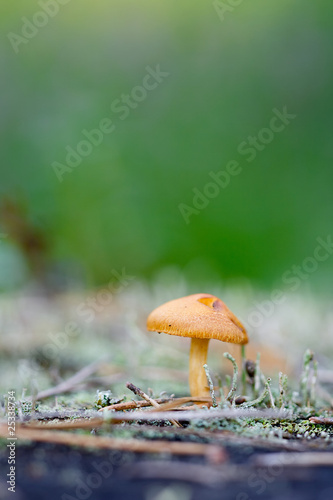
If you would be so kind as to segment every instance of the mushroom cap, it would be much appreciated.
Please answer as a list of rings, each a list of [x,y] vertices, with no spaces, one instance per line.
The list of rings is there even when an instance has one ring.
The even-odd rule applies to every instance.
[[[190,295],[185,297],[170,301],[158,307],[151,312],[147,320],[147,329],[150,331],[162,332],[172,335],[203,339],[215,339],[226,342],[238,344],[244,344],[248,343],[248,339],[246,331],[243,325],[237,318],[219,298],[210,294],[201,293]]]

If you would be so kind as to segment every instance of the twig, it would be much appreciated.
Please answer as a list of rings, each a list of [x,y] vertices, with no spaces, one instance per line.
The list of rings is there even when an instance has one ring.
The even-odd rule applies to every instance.
[[[97,361],[85,367],[79,371],[67,380],[62,382],[58,385],[54,387],[40,392],[35,396],[34,400],[41,400],[53,396],[70,392],[75,388],[75,386],[81,382],[93,373],[97,371],[101,364],[101,361]]]
[[[309,448],[318,449],[326,449],[327,443],[318,441],[308,442],[305,444],[301,442],[276,438],[271,439],[256,437],[248,437],[239,435],[227,430],[215,430],[211,431],[187,428],[178,428],[167,426],[169,427],[160,427],[156,429],[156,436],[161,438],[161,436],[173,439],[174,436],[179,436],[183,439],[190,438],[194,436],[207,439],[215,444],[220,443],[223,445],[230,443],[238,443],[236,445],[253,446],[270,450],[304,451]],[[38,429],[43,431],[56,430],[90,429],[100,427],[106,422],[101,418],[96,418],[92,419],[77,419],[76,421],[58,422],[47,424],[41,423],[15,424],[22,429]],[[135,435],[147,432],[151,433],[152,429],[151,425],[127,423],[114,424],[115,428],[128,431]],[[1,425],[5,426],[5,422]]]
[[[262,454],[257,455],[253,457],[253,461],[256,465],[269,467],[273,467],[277,465],[281,466],[284,465],[289,467],[292,466],[302,466],[306,467],[317,466],[333,466],[333,452],[313,452],[309,452],[293,453],[293,454],[282,452],[278,453]]]
[[[178,407],[188,403],[210,403],[212,398],[208,397],[184,397],[182,398],[177,398],[169,402],[160,405],[160,407],[153,411],[163,411],[175,409],[189,410],[189,407],[180,408]]]
[[[155,407],[156,408],[160,408],[160,405],[153,399],[145,393],[139,388],[133,384],[129,382],[127,382],[126,385],[127,388],[134,393],[134,394],[139,396],[150,404],[150,405]]]
[[[223,354],[224,357],[231,361],[231,362],[233,366],[233,372],[232,385],[226,399],[234,405],[234,397],[237,389],[238,369],[237,364],[234,358],[227,352]]]
[[[309,420],[310,422],[318,424],[331,425],[333,425],[333,418],[317,417],[310,417]]]
[[[104,407],[103,407],[98,410],[99,412],[103,412],[105,410],[117,410],[115,411],[132,410],[138,408],[147,407],[151,406],[151,403],[147,401],[132,401],[117,403]],[[174,399],[170,398],[161,398],[156,400],[154,400],[158,403],[165,403]]]
[[[150,397],[139,388],[134,385],[134,384],[127,382],[125,386],[135,394],[139,396],[148,402],[154,407],[159,410],[160,406],[155,400]],[[173,419],[170,419],[170,422],[177,427],[182,427],[180,423]]]
[[[227,458],[223,448],[214,445],[198,443],[182,442],[169,442],[161,440],[156,440],[152,441],[133,439],[122,439],[88,435],[83,435],[59,431],[59,432],[44,430],[16,427],[16,437],[23,440],[54,443],[70,446],[78,446],[86,448],[111,449],[140,453],[169,453],[179,455],[194,455],[205,456],[217,462],[222,462]],[[3,424],[0,428],[0,436],[7,437],[8,433],[8,427]]]
[[[300,393],[302,397],[303,404],[305,405],[309,405],[310,401],[309,402],[310,397],[309,386],[310,364],[313,359],[314,354],[313,353],[310,349],[307,349],[304,354],[303,361],[303,371],[301,376],[300,385]]]
[[[161,405],[159,409],[162,410],[162,406],[165,409],[171,409],[178,406],[191,402],[209,402],[211,398],[207,397],[186,397],[182,398],[163,398],[154,400]],[[126,410],[130,410],[143,407],[147,407],[152,406],[149,402],[145,401],[131,401],[127,402],[119,403],[104,407],[97,411],[102,412],[105,410],[114,410],[119,411]]]
[[[209,369],[207,364],[204,364],[203,367],[205,371],[207,380],[209,386],[212,402],[213,407],[217,407],[217,404],[215,395],[213,382],[209,372]]]

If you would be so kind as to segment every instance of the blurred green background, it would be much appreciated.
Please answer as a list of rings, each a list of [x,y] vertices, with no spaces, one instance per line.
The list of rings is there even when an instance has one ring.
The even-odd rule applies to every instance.
[[[26,263],[30,249],[45,256],[49,266],[60,265],[65,271],[89,284],[101,284],[110,280],[112,269],[124,269],[133,276],[151,279],[163,268],[173,266],[191,280],[249,281],[261,287],[270,288],[280,282],[284,272],[313,254],[317,237],[331,235],[333,200],[332,140],[333,4],[329,0],[318,3],[309,0],[265,2],[255,0],[241,3],[224,14],[212,2],[174,1],[70,1],[63,5],[52,0],[2,2],[0,9],[1,43],[1,113],[2,151],[0,192],[3,206],[0,232],[10,235],[0,240],[0,287],[23,283],[29,275]],[[237,160],[243,171],[186,224],[178,206],[182,203],[193,206],[193,187],[202,192],[212,171],[224,170],[229,160]],[[65,163],[67,145],[74,148],[84,139],[82,129],[95,130],[103,118],[110,118],[116,128],[59,182],[52,165],[54,161]],[[238,151],[239,145],[268,125],[276,108],[282,110],[284,106],[297,117],[249,162]],[[169,75],[121,121],[120,114],[111,110],[112,103],[143,83],[148,67],[158,66]],[[26,20],[43,23],[42,4],[56,4],[60,10],[14,51],[12,34],[21,36]],[[329,289],[333,262],[332,257],[321,264],[305,283],[315,289]],[[17,206],[22,228],[14,230],[7,203]],[[20,231],[34,232],[27,244],[20,243]]]

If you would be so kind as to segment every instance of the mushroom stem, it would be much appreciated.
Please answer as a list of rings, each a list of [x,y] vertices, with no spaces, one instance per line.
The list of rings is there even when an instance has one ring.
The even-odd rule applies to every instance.
[[[190,392],[192,397],[205,396],[209,396],[210,392],[207,384],[207,380],[205,371],[203,367],[206,364],[207,358],[209,339],[204,339],[192,338],[191,341],[190,355],[189,366],[189,380]]]

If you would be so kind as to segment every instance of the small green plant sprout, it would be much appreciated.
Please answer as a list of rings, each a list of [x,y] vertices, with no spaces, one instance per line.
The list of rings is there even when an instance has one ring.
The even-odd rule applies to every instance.
[[[17,404],[17,412],[19,416],[26,415],[28,415],[35,410],[38,409],[38,405],[34,404],[36,402],[29,400],[20,400]]]
[[[228,389],[231,385],[231,380],[232,380],[230,375],[228,374],[225,375],[225,380],[226,386]]]
[[[313,363],[313,374],[311,382],[310,393],[310,404],[314,407],[316,403],[316,390],[317,386],[318,370],[318,364],[317,360],[314,360]]]
[[[225,385],[223,385],[222,377],[221,379],[221,383],[220,388],[221,392],[223,395],[223,399],[221,399],[221,408],[225,407],[229,407],[230,405],[229,401],[227,399],[227,395],[229,394],[230,388],[232,384],[232,379],[230,375],[226,373],[225,378]]]
[[[311,377],[310,365],[314,360],[314,353],[309,349],[307,349],[304,354],[303,359],[303,371],[301,375],[300,382],[300,392],[301,400],[303,405],[309,407],[315,403],[315,388],[317,376],[317,362],[314,366]]]
[[[112,398],[112,392],[109,390],[105,391],[101,391],[97,390],[96,395],[95,402],[95,407],[99,409],[100,408],[121,402],[125,398]]]
[[[212,405],[213,407],[217,407],[217,405],[214,388],[213,382],[210,374],[209,369],[207,364],[206,363],[203,367],[205,371],[209,387],[210,393],[212,400]]]
[[[260,363],[260,354],[258,351],[255,365],[254,382],[254,394],[255,398],[258,398],[259,397],[260,387],[261,376]]]
[[[275,402],[271,389],[270,384],[271,380],[269,377],[267,380],[267,388],[270,401],[270,405],[274,410],[275,406]]]
[[[265,383],[265,387],[261,394],[257,399],[250,401],[245,402],[240,405],[239,406],[243,408],[248,408],[253,406],[257,406],[261,404],[265,401],[265,400],[268,395],[270,397],[271,405],[272,403],[274,406],[274,401],[271,392],[270,387],[271,379],[269,378],[268,377]]]
[[[236,361],[230,353],[227,352],[222,355],[231,362],[233,366],[233,375],[231,387],[229,392],[226,398],[234,407],[235,403],[235,395],[237,390],[238,372],[238,367]]]
[[[219,405],[221,409],[224,407],[226,401],[225,400],[225,394],[224,394],[222,378],[220,375],[218,375],[216,376],[218,383],[219,390],[220,396],[220,403]]]
[[[282,410],[285,406],[286,402],[286,398],[288,387],[288,379],[287,375],[286,375],[281,372],[279,372],[279,392],[278,405]]]

